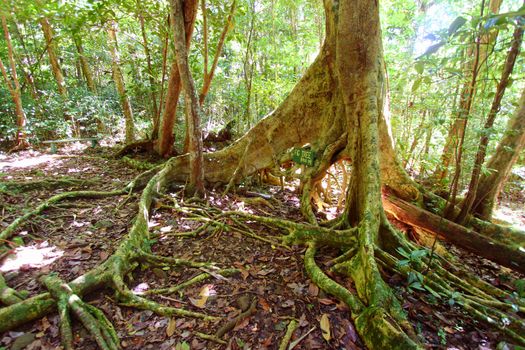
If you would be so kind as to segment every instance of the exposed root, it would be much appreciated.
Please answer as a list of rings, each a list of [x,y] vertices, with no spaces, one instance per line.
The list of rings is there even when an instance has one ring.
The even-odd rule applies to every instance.
[[[60,328],[63,347],[68,350],[74,348],[73,343],[73,337],[70,316],[70,312],[75,315],[94,338],[100,348],[104,350],[116,350],[120,348],[118,337],[115,330],[109,321],[101,311],[94,307],[82,301],[79,296],[74,293],[70,286],[54,276],[48,276],[42,279],[44,283],[57,303],[60,319]]]
[[[181,266],[197,268],[206,267],[214,267],[213,264],[206,262],[195,262],[188,260],[161,256],[149,253],[143,251],[138,254],[140,255],[139,260],[150,265],[155,266]]]
[[[152,152],[154,148],[154,142],[151,140],[142,140],[140,141],[134,142],[126,145],[119,150],[119,151],[115,153],[114,157],[116,158],[120,158],[126,156],[127,154],[146,151],[147,152]]]
[[[150,170],[156,167],[158,165],[146,161],[142,161],[125,156],[123,157],[122,158],[122,162],[126,164],[128,166],[134,169],[141,170],[141,171]]]
[[[500,311],[501,308],[509,310],[513,309],[513,305],[498,300],[495,295],[490,295],[474,286],[462,282],[458,283],[458,278],[449,279],[450,275],[444,275],[443,270],[439,269],[423,275],[423,266],[417,263],[413,263],[409,265],[402,265],[397,258],[385,252],[378,249],[377,253],[380,263],[385,267],[407,278],[410,273],[415,274],[419,274],[422,286],[438,298],[453,299],[469,314],[479,321],[496,328],[510,339],[521,345],[525,345],[525,337],[521,336],[525,333],[525,322],[511,314]],[[523,307],[519,305],[514,306],[518,308]]]
[[[213,277],[210,273],[204,273],[196,276],[184,282],[174,286],[168,288],[156,289],[149,290],[143,293],[147,295],[152,294],[172,294],[182,290],[186,288],[191,285],[199,283]],[[225,269],[214,272],[224,277],[228,277],[239,273],[239,269]]]
[[[200,332],[195,332],[194,335],[202,339],[214,342],[222,345],[226,345],[228,343],[214,335],[205,334]]]
[[[10,288],[7,284],[2,274],[0,272],[0,302],[4,304],[5,305],[10,305],[18,303],[22,301],[26,297],[25,293],[19,292],[14,289]]]
[[[77,179],[65,176],[61,178],[56,179],[38,180],[34,181],[12,182],[0,182],[0,192],[8,192],[16,194],[26,192],[43,189],[53,189],[65,187],[79,187],[91,185],[95,184],[100,180],[96,179]]]
[[[32,217],[41,213],[54,204],[66,199],[81,198],[102,198],[112,196],[121,195],[125,193],[122,189],[109,192],[89,191],[79,191],[67,192],[56,195],[48,199],[31,211],[16,219],[0,233],[0,240],[6,240],[12,237],[20,226],[27,222]]]
[[[286,333],[281,341],[279,346],[279,350],[286,350],[295,330],[297,329],[299,325],[297,321],[295,320],[291,320],[288,324]]]
[[[248,309],[247,310],[243,310],[239,315],[225,324],[216,332],[215,337],[219,338],[220,339],[221,338],[227,333],[231,330],[239,323],[246,318],[256,313],[257,300],[258,299],[254,298],[251,303]]]

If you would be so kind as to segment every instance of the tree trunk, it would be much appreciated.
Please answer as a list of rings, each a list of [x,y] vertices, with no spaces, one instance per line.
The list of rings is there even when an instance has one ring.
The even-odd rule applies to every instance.
[[[525,90],[523,90],[518,107],[513,116],[509,121],[504,135],[497,147],[496,151],[489,160],[486,167],[491,173],[482,175],[478,186],[473,206],[473,213],[483,219],[488,220],[490,219],[499,194],[511,171],[513,166],[518,158],[525,145]]]
[[[214,57],[211,69],[208,72],[208,35],[207,20],[205,0],[200,1],[203,14],[203,30],[204,50],[203,54],[204,58],[203,81],[203,85],[199,97],[199,105],[202,107],[211,85],[218,62],[225,40],[227,34],[232,24],[232,21],[236,6],[236,0],[233,1],[230,10],[229,14],[223,28]],[[190,136],[190,130],[187,126],[185,134],[184,148],[183,151],[185,153],[189,152],[191,134]],[[186,126],[189,122],[186,118]]]
[[[199,95],[199,102],[200,106],[202,106],[210,88],[218,62],[219,58],[221,54],[225,39],[229,30],[232,26],[232,22],[236,7],[236,0],[233,0],[229,13],[221,33],[215,54],[211,69],[208,72],[208,53],[207,46],[208,48],[207,37],[207,23],[204,27],[204,32],[205,42],[204,47],[206,48],[204,54],[205,60],[203,85],[201,91]],[[205,0],[202,1],[203,14],[203,18],[206,18],[205,12],[206,10],[205,4]]]
[[[125,141],[127,144],[134,141],[134,125],[132,108],[126,91],[123,74],[120,68],[120,57],[118,49],[118,45],[116,31],[117,24],[113,22],[109,24],[108,31],[109,43],[112,60],[112,69],[113,77],[117,91],[119,95],[125,119]]]
[[[173,151],[174,136],[173,135],[173,128],[175,124],[178,101],[181,90],[181,80],[176,60],[174,60],[171,65],[164,111],[161,122],[159,133],[159,139],[156,146],[158,154],[164,157],[169,156]],[[189,48],[193,31],[198,5],[198,0],[189,0],[184,2],[184,27],[186,35],[186,48]]]
[[[40,22],[45,39],[46,43],[47,51],[52,70],[53,75],[57,84],[58,92],[65,98],[67,98],[68,94],[66,87],[62,70],[60,66],[56,52],[56,44],[52,28],[49,21],[46,17],[41,17]]]
[[[203,159],[203,151],[202,134],[200,126],[200,106],[192,75],[189,69],[185,30],[184,15],[181,0],[171,0],[171,14],[173,18],[174,30],[174,43],[176,55],[176,59],[181,82],[185,93],[185,104],[187,119],[187,128],[189,131],[189,140],[190,174],[187,191],[190,195],[204,196]]]
[[[92,93],[96,94],[96,88],[91,70],[87,60],[85,56],[81,38],[78,33],[73,33],[73,40],[75,44],[77,51],[81,69],[88,88]]]
[[[2,15],[1,20],[8,51],[8,55],[11,71],[12,82],[8,75],[5,67],[2,61],[0,59],[0,68],[6,84],[12,97],[15,107],[16,118],[17,126],[16,141],[14,149],[20,149],[27,148],[29,145],[26,139],[26,132],[25,128],[26,124],[26,116],[22,105],[20,85],[18,79],[10,34],[8,29],[6,17]]]
[[[147,67],[147,71],[150,87],[150,94],[152,101],[153,126],[153,130],[158,132],[158,112],[156,90],[156,84],[153,70],[151,62],[151,58],[145,25],[144,17],[142,11],[141,4],[141,0],[137,0],[137,8],[139,20],[143,42],[144,51],[146,58]]]
[[[159,136],[159,131],[161,119],[162,106],[164,101],[164,91],[167,61],[168,48],[169,38],[170,16],[168,15],[167,21],[168,25],[168,30],[167,30],[164,38],[161,38],[163,42],[162,55],[162,69],[160,86],[160,90],[159,107],[157,112],[157,116],[155,117],[153,126],[152,131],[151,140],[158,140]]]
[[[500,108],[502,100],[517,58],[523,38],[523,28],[517,27],[514,32],[512,44],[507,56],[503,71],[499,82],[496,91],[487,119],[485,123],[475,160],[467,195],[462,205],[461,211],[455,221],[459,223],[464,223],[467,217],[470,212],[475,199],[482,167],[486,156],[486,151],[489,141],[490,132]]]

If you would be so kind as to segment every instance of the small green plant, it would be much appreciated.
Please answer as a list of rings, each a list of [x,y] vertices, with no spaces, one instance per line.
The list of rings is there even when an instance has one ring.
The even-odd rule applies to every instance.
[[[440,327],[437,334],[439,338],[440,342],[440,344],[444,346],[445,345],[447,344],[446,334],[445,330],[441,327]]]
[[[409,272],[407,280],[408,284],[407,289],[411,292],[414,290],[426,291],[423,285],[423,282],[424,278],[422,274],[416,271],[412,271],[410,272]]]
[[[397,250],[398,253],[405,258],[398,261],[398,266],[400,267],[404,266],[408,266],[414,263],[420,263],[422,258],[428,255],[428,250],[426,249],[420,249],[409,252],[402,247],[399,247]]]
[[[457,301],[460,296],[460,293],[456,292],[453,292],[448,300],[448,304],[451,306],[455,305]]]
[[[514,285],[516,289],[516,292],[520,298],[525,298],[525,279],[518,279],[514,281]]]
[[[421,249],[410,252],[401,247],[397,249],[399,254],[405,258],[398,261],[397,266],[401,268],[402,267],[407,267],[419,264],[422,258],[428,255],[428,251],[425,249]],[[424,276],[419,272],[414,270],[408,272],[407,281],[407,288],[409,292],[413,292],[415,290],[419,290],[424,291],[425,289],[424,284],[423,286]]]

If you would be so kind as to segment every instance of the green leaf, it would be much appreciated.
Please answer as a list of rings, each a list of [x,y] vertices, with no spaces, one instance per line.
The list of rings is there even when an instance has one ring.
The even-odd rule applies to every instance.
[[[419,78],[415,80],[412,86],[411,92],[414,93],[416,92],[421,84],[422,80],[423,79]]]
[[[411,260],[406,259],[402,259],[397,262],[397,266],[399,267],[403,267],[409,265],[410,261]]]
[[[525,297],[525,280],[523,279],[518,279],[520,280],[516,280],[514,283],[517,292],[520,297]]]
[[[413,250],[415,251],[411,252],[410,257],[411,260],[418,260],[427,255],[427,251],[424,249],[421,249],[417,250]]]
[[[436,53],[441,47],[445,45],[445,42],[442,41],[429,47],[427,49],[423,55],[419,56],[420,57],[427,56]]]
[[[448,35],[449,37],[454,35],[467,21],[464,17],[460,16],[458,16],[451,24],[448,29]]]
[[[418,74],[423,74],[424,70],[424,65],[425,65],[423,61],[417,61],[414,66],[414,67]]]
[[[184,340],[181,344],[181,342],[177,343],[177,344],[175,348],[175,350],[189,350],[191,349],[189,344],[185,341]]]
[[[410,253],[406,251],[403,247],[399,247],[398,249],[397,247],[397,252],[402,256],[406,258],[410,258]]]

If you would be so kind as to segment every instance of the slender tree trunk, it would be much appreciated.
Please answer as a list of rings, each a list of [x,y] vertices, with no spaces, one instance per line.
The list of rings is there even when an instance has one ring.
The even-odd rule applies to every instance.
[[[62,70],[60,66],[58,58],[56,52],[56,45],[52,28],[49,21],[46,17],[41,17],[40,22],[45,39],[47,48],[47,51],[52,70],[53,75],[57,84],[58,92],[65,98],[67,98],[68,94],[66,87]]]
[[[166,157],[172,153],[174,140],[173,129],[176,119],[176,113],[179,97],[181,90],[181,81],[178,66],[176,60],[174,60],[171,65],[169,80],[164,111],[159,132],[159,139],[156,147],[157,151],[161,156]],[[193,31],[198,5],[198,0],[189,0],[184,2],[184,26],[186,37],[186,48],[189,48]]]
[[[113,77],[117,91],[119,95],[125,119],[125,142],[130,143],[134,141],[134,125],[132,108],[126,91],[123,74],[120,68],[120,57],[118,49],[118,45],[116,31],[117,24],[113,22],[109,24],[108,31],[109,43],[112,59],[112,67]]]
[[[421,120],[419,125],[418,126],[414,135],[414,137],[405,159],[403,162],[403,166],[405,169],[413,156],[413,154],[419,142],[421,137],[424,130],[423,126],[425,122],[427,111],[428,110],[424,110],[422,114]]]
[[[164,91],[165,81],[167,66],[167,59],[169,38],[170,18],[168,14],[167,21],[167,25],[168,29],[163,39],[162,58],[162,69],[160,87],[160,91],[159,106],[156,117],[154,121],[151,139],[156,141],[159,137],[159,130],[160,126],[161,118],[162,107],[164,102]]]
[[[208,73],[208,57],[207,30],[207,23],[204,28],[205,42],[205,51],[204,55],[205,59],[205,63],[203,85],[199,95],[199,104],[202,106],[205,99],[209,91],[214,75],[218,62],[220,56],[222,52],[223,46],[225,42],[225,39],[229,31],[232,26],[232,22],[236,7],[236,0],[233,0],[229,13],[222,30],[214,57],[212,65]],[[205,12],[206,10],[205,4],[205,0],[202,0],[203,18],[206,18]]]
[[[248,40],[246,46],[246,50],[245,57],[243,63],[243,74],[247,97],[245,109],[243,114],[243,118],[246,126],[248,124],[248,130],[251,126],[251,110],[252,88],[254,65],[253,55],[252,48],[252,43],[254,34],[255,14],[255,1],[252,2],[251,15],[250,26],[248,34]],[[240,126],[241,122],[239,120],[237,125]]]
[[[424,178],[425,177],[426,167],[426,162],[429,152],[430,148],[430,144],[432,136],[433,128],[430,124],[426,129],[425,141],[421,157],[420,158],[420,168],[419,172],[420,178]]]
[[[518,158],[525,145],[525,90],[524,88],[519,102],[519,106],[512,117],[509,121],[505,134],[498,145],[496,151],[489,160],[486,167],[491,173],[482,175],[479,182],[473,207],[473,213],[483,219],[488,220],[490,219],[499,194],[511,171],[513,166]]]
[[[6,84],[9,90],[15,105],[15,111],[17,119],[17,129],[15,149],[20,149],[28,147],[28,143],[26,139],[26,116],[22,105],[20,84],[18,80],[12,44],[9,31],[8,29],[6,17],[2,16],[1,18],[4,35],[7,45],[8,51],[8,55],[11,71],[12,82],[8,75],[5,67],[2,61],[0,59],[0,68]]]
[[[28,51],[25,44],[25,40],[19,28],[17,23],[14,23],[14,32],[16,36],[20,43],[23,50],[23,54],[17,58],[20,63],[23,75],[29,91],[34,101],[38,101],[39,97],[39,93],[34,80],[34,71],[32,67],[32,62]]]
[[[475,47],[468,48],[467,57],[473,57],[473,59],[465,64],[464,72],[467,78],[461,92],[458,112],[448,134],[441,158],[441,163],[434,175],[435,179],[441,182],[448,174],[448,169],[454,153],[456,149],[459,155],[455,161],[461,163],[461,157],[462,137],[465,133],[469,114],[470,115],[476,90],[477,78],[479,71],[480,63],[486,61],[488,53],[488,46],[492,44],[497,37],[494,33],[481,35],[481,24],[478,30],[480,32],[475,39]],[[489,5],[491,13],[498,13],[502,0],[492,0]],[[482,1],[481,17],[484,12],[485,0]]]
[[[491,107],[480,138],[480,144],[476,156],[467,195],[462,205],[461,211],[455,221],[463,224],[470,212],[475,199],[482,167],[485,160],[487,147],[489,142],[490,131],[493,125],[497,115],[500,109],[502,100],[517,58],[519,54],[523,38],[523,27],[517,27],[514,32],[512,44],[507,56],[503,71],[499,82],[496,91]]]
[[[143,41],[144,52],[146,57],[147,67],[147,71],[150,87],[150,95],[152,100],[153,128],[154,133],[158,134],[158,111],[156,89],[157,84],[156,83],[152,66],[148,40],[145,25],[144,17],[142,11],[141,4],[141,0],[137,0],[137,5],[138,15]]]
[[[73,40],[75,44],[77,51],[81,69],[83,75],[86,82],[87,87],[92,93],[96,94],[96,87],[93,79],[93,75],[87,60],[85,56],[83,47],[82,40],[78,33],[74,33],[73,36]]]
[[[187,115],[189,135],[190,174],[187,192],[192,195],[203,196],[204,192],[203,157],[203,152],[202,133],[200,127],[200,107],[193,79],[189,68],[188,61],[183,8],[181,0],[171,0],[171,14],[173,18],[174,28],[174,43],[176,55],[176,59],[182,85],[185,92],[185,106]]]
[[[214,57],[211,69],[208,72],[208,34],[206,10],[205,0],[201,0],[201,4],[203,15],[203,28],[204,50],[203,57],[204,55],[203,85],[199,97],[199,105],[202,106],[210,88],[218,62],[225,40],[227,34],[231,26],[236,6],[236,0],[233,1],[230,10],[229,14],[223,28]],[[190,137],[191,137],[189,128],[186,128],[184,147],[184,153],[188,153],[189,149]],[[188,124],[189,120],[186,120],[186,124]]]

